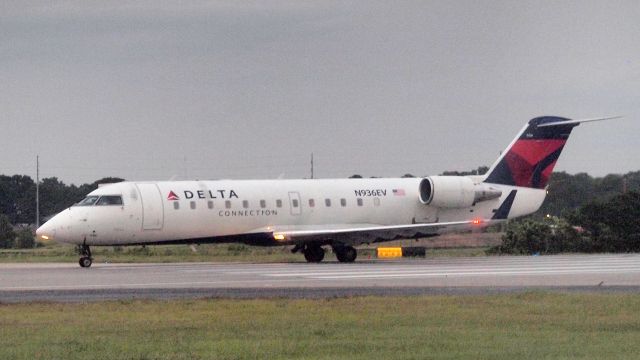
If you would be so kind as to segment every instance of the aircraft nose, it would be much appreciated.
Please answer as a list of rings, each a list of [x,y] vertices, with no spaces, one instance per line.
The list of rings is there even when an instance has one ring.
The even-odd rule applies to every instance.
[[[65,235],[67,235],[70,224],[70,216],[67,209],[52,218],[45,223],[36,230],[36,234],[37,238],[44,241],[48,241],[55,240],[64,242],[67,240]]]
[[[36,237],[41,240],[47,241],[52,240],[56,235],[56,230],[52,222],[53,218],[44,224],[39,227],[36,231]]]

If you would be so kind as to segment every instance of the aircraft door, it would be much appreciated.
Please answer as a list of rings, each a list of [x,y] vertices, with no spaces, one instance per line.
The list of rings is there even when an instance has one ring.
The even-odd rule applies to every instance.
[[[142,226],[143,230],[157,230],[162,229],[164,220],[164,212],[161,193],[157,185],[150,183],[140,183],[136,185],[141,195],[142,205],[142,214],[143,222]]]
[[[302,205],[300,199],[300,194],[297,192],[290,192],[288,193],[289,197],[289,202],[291,215],[292,215],[296,216],[301,214],[301,207]]]

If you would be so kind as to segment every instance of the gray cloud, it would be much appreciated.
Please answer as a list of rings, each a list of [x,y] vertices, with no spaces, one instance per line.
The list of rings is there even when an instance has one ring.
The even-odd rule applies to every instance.
[[[577,118],[616,114],[627,115],[622,121],[584,125],[575,131],[557,169],[599,175],[637,170],[640,164],[636,155],[640,88],[639,5],[635,2],[320,2],[107,2],[99,6],[72,1],[55,3],[4,2],[0,9],[0,141],[3,145],[0,172],[34,174],[35,154],[41,154],[43,174],[78,183],[110,175],[136,179],[167,179],[175,175],[197,178],[273,178],[284,172],[287,177],[308,177],[308,155],[314,151],[318,177],[343,177],[353,174],[395,176],[408,172],[423,175],[490,164],[529,118],[550,114]]]

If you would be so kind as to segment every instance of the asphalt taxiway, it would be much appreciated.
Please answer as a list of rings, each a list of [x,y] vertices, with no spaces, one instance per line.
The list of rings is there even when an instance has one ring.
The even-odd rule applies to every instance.
[[[316,264],[300,263],[257,264],[235,263],[120,264],[107,264],[95,263],[90,269],[81,268],[76,264],[0,264],[0,302],[51,301],[87,301],[142,298],[159,299],[221,297],[253,298],[264,297],[316,298],[340,296],[377,295],[456,294],[479,294],[544,289],[568,291],[620,291],[640,293],[640,254],[616,255],[511,256],[464,258],[439,258],[414,260],[364,261],[348,264],[329,262]]]

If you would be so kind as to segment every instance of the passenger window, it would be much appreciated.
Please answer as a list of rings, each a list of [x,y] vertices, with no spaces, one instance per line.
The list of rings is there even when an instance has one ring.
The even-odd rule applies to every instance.
[[[249,207],[249,203],[248,200],[243,200],[242,202],[243,208],[247,208]]]
[[[196,203],[195,201],[191,201],[190,204],[190,208],[193,210],[197,209],[196,208]]]
[[[372,199],[374,200],[374,206],[380,206],[380,199],[376,197],[377,198]]]
[[[363,199],[361,198],[357,198],[357,206],[361,207],[362,205],[363,207]]]
[[[347,205],[346,199],[342,198],[340,201],[341,206],[344,207]]]
[[[292,199],[292,206],[296,208],[299,206],[298,200],[296,199]]]
[[[325,199],[325,206],[327,207],[331,207],[331,199]]]
[[[310,199],[308,200],[309,204],[309,207],[315,207],[315,201],[314,199]]]
[[[209,209],[213,209],[214,208],[214,204],[213,201],[209,200],[211,201],[208,201],[208,207]]]
[[[276,202],[276,206],[277,208],[281,208],[282,206],[282,201],[281,199],[277,199]]]
[[[97,206],[120,205],[119,206],[123,205],[122,198],[121,196],[112,196],[104,195],[106,196],[101,196],[99,200],[96,203]]]
[[[260,207],[262,208],[266,208],[266,201],[264,200],[260,200]]]
[[[100,196],[87,196],[87,197],[83,199],[83,200],[76,204],[76,206],[91,206],[95,204],[99,197]]]
[[[231,207],[231,202],[230,200],[226,200],[225,203],[225,207],[228,209],[232,208]]]
[[[178,201],[174,201],[173,204],[173,206],[175,210],[179,210],[180,206],[178,205],[180,205]]]

